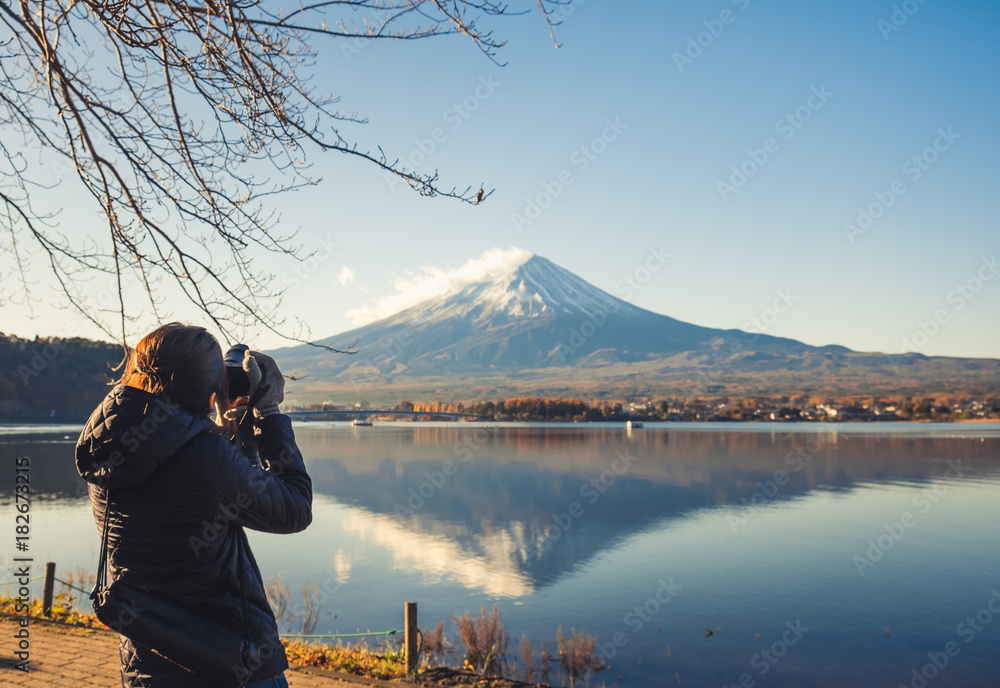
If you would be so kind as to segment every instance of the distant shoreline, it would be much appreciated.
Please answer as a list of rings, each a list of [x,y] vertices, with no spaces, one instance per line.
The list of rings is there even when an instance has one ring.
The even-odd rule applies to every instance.
[[[863,419],[837,420],[707,420],[643,420],[642,423],[653,423],[665,425],[682,424],[725,425],[754,425],[773,424],[802,426],[821,425],[850,426],[848,425],[927,424],[954,425],[961,424],[1000,424],[1000,418],[976,418],[946,420],[920,419],[867,420]],[[523,424],[568,425],[625,425],[629,419],[617,419],[593,421],[545,420],[477,420],[469,421],[449,419],[437,420],[422,420],[380,419],[373,412],[372,419],[381,424],[400,424],[449,423],[454,424],[477,423],[513,425]],[[77,423],[61,421],[53,422],[36,421],[26,422],[0,421],[0,429],[15,428],[54,430],[58,428],[82,429],[85,421]],[[350,420],[309,419],[295,421],[299,423],[335,423],[350,424]]]
[[[912,420],[900,419],[882,421],[878,420],[803,420],[795,421],[773,420],[679,420],[675,421],[665,420],[643,420],[642,423],[674,424],[701,424],[710,425],[729,424],[736,425],[759,424],[804,425],[824,425],[835,424],[840,425],[863,424],[964,424],[987,423],[1000,424],[1000,418],[945,420],[923,419]],[[579,425],[600,424],[616,424],[625,425],[629,420],[572,421],[562,420],[475,420],[469,421],[449,419],[420,421],[380,419],[373,413],[375,422],[384,423],[417,424],[424,423],[484,423],[523,424]],[[57,422],[24,422],[0,421],[0,428],[17,427],[31,427],[48,428],[71,427],[82,429],[85,421],[77,423],[61,421]],[[316,419],[296,421],[315,423],[325,422],[330,423],[336,422],[350,424],[350,420],[339,420]]]

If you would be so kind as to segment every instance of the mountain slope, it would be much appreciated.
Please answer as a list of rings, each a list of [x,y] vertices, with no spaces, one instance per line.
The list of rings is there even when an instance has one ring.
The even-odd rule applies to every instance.
[[[603,291],[544,258],[535,255],[510,272],[490,280],[469,284],[455,293],[423,302],[382,320],[321,341],[340,346],[357,340],[361,354],[355,357],[332,357],[312,347],[295,347],[276,352],[292,366],[319,365],[324,369],[340,369],[375,363],[383,370],[391,360],[393,369],[404,369],[411,374],[463,374],[499,370],[515,373],[530,368],[569,365],[592,365],[599,361],[642,361],[699,349],[720,349],[731,343],[753,341],[753,349],[775,353],[806,350],[825,351],[786,339],[765,336],[753,337],[736,330],[719,330],[697,326],[636,307]]]
[[[434,393],[459,389],[546,393],[590,387],[638,389],[645,386],[652,394],[686,386],[704,393],[751,385],[767,393],[789,385],[836,389],[852,377],[881,377],[888,388],[914,376],[954,374],[954,364],[916,371],[931,358],[915,355],[905,357],[855,353],[841,346],[815,347],[790,339],[696,326],[634,306],[603,291],[543,257],[532,256],[519,265],[495,277],[466,285],[453,293],[430,299],[378,321],[321,341],[340,348],[357,341],[358,355],[332,355],[316,347],[298,346],[272,352],[283,368],[311,376],[307,388],[313,391],[407,390]],[[999,361],[975,361],[972,370],[1000,375]]]

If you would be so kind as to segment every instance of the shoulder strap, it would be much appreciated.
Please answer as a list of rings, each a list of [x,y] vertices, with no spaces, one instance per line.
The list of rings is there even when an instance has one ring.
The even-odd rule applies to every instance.
[[[242,527],[238,526],[237,550],[240,588],[242,603],[244,630],[244,663],[258,664],[260,659],[251,639],[246,591],[246,579],[244,567],[244,546],[249,552],[249,544],[245,532]],[[249,681],[252,670],[258,668],[252,665],[251,672],[247,673],[244,680]]]
[[[243,553],[243,547],[249,547],[243,527],[239,527],[239,545],[238,562],[241,594],[243,610],[245,639],[248,645],[251,643],[249,627],[248,610],[246,594],[246,578],[243,563],[244,556]]]
[[[102,536],[102,544],[100,558],[95,582],[95,586],[90,595],[92,600],[102,591],[106,588],[108,551],[109,545],[109,517],[111,509],[110,492],[109,488],[104,488],[104,508],[105,512],[103,521]]]

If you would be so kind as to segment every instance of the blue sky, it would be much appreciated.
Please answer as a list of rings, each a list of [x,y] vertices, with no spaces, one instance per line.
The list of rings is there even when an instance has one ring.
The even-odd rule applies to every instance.
[[[287,307],[322,338],[354,326],[349,311],[367,310],[431,274],[446,274],[490,250],[518,248],[545,256],[608,292],[645,263],[652,249],[671,255],[628,299],[636,305],[704,326],[741,327],[766,313],[780,293],[791,295],[791,306],[764,331],[818,345],[836,343],[860,350],[1000,357],[1000,267],[998,176],[1000,80],[1000,5],[984,2],[862,2],[818,3],[748,0],[613,3],[588,0],[576,3],[556,32],[562,47],[555,50],[537,14],[495,22],[496,34],[509,39],[498,68],[462,38],[373,44],[355,52],[334,41],[320,44],[317,84],[342,96],[341,108],[368,116],[370,124],[343,129],[363,147],[380,144],[389,155],[418,161],[437,131],[438,142],[417,170],[438,170],[445,185],[495,188],[494,196],[479,207],[420,197],[402,185],[390,186],[382,172],[342,155],[315,154],[313,171],[323,183],[278,199],[283,229],[296,230],[305,249],[337,245],[287,298]],[[58,334],[70,315],[48,312],[29,322],[17,308],[4,306],[2,330],[23,335]],[[536,218],[528,206],[561,186]],[[859,207],[880,216],[858,227]],[[260,336],[257,347],[280,346],[280,339]],[[295,266],[278,262],[272,266],[283,277]],[[195,319],[178,301],[175,316]],[[464,118],[454,107],[463,103],[474,107]]]

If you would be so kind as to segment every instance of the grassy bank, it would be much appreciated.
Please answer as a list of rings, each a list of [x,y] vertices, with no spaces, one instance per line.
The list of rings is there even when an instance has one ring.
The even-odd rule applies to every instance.
[[[410,680],[425,686],[458,686],[471,685],[507,688],[526,686],[547,686],[551,678],[563,677],[572,685],[586,685],[589,679],[606,668],[595,653],[596,638],[573,630],[569,636],[564,636],[561,627],[557,630],[555,653],[543,646],[536,648],[523,635],[517,647],[518,660],[508,650],[510,638],[504,627],[496,607],[489,613],[484,604],[478,616],[468,612],[451,618],[458,636],[454,645],[444,637],[444,621],[433,628],[421,629],[419,671]],[[289,663],[376,679],[390,680],[407,678],[404,650],[390,643],[373,648],[364,642],[348,645],[282,637]],[[111,630],[92,613],[77,609],[77,597],[63,592],[55,596],[50,614],[43,616],[41,599],[31,599],[26,613],[18,597],[0,594],[0,613],[42,619],[82,628]],[[461,666],[457,669],[447,667],[457,657]],[[512,680],[512,676],[522,676],[528,683]]]
[[[375,679],[398,679],[406,677],[405,658],[402,650],[371,648],[363,643],[349,646],[314,643],[295,639],[282,639],[289,661],[294,664],[331,670]],[[0,594],[0,613],[45,619],[83,628],[96,628],[110,630],[91,613],[77,609],[75,597],[65,594],[55,595],[50,615],[42,615],[42,599],[31,599],[26,615],[23,607],[18,608],[19,598]]]

